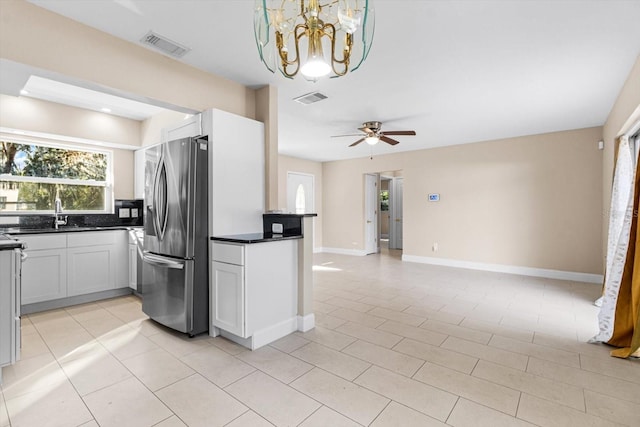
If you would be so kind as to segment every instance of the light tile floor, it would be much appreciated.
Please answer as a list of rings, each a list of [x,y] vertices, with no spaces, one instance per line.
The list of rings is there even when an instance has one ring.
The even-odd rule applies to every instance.
[[[190,339],[154,324],[142,312],[139,298],[131,296],[24,316],[22,361],[5,370],[0,402],[0,427],[91,426],[324,426],[577,426],[640,425],[640,361],[610,358],[607,346],[585,343],[597,330],[597,308],[591,304],[600,294],[598,285],[403,263],[397,251],[363,257],[317,254],[314,267],[316,328],[306,333],[294,333],[253,353],[225,339],[202,336]]]

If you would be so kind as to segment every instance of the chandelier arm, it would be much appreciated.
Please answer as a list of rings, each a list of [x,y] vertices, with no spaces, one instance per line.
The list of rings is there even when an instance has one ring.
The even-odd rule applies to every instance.
[[[300,15],[304,20],[306,23],[308,19],[305,13],[304,4],[304,0],[300,0]],[[283,2],[284,4],[284,1]]]
[[[283,50],[283,46],[284,46],[281,33],[278,32],[275,34],[279,35],[278,42],[278,47],[279,55],[281,59],[282,69],[283,74],[288,77],[292,78],[298,73],[300,66],[299,43],[298,45],[299,40],[304,34],[306,30],[306,25],[299,24],[294,28],[295,52],[295,57],[292,61],[288,59],[288,52]],[[288,67],[295,65],[295,70],[292,72],[288,72]],[[298,32],[301,28],[302,32],[298,34]]]
[[[348,53],[343,52],[343,57],[341,60],[337,59],[335,54],[336,38],[336,33],[335,26],[329,23],[324,25],[322,29],[323,30],[323,34],[330,38],[331,42],[331,66],[334,73],[338,76],[344,76],[348,72],[348,68],[350,60],[351,44],[352,46],[350,34],[347,34],[347,39],[349,42],[348,46],[349,46]],[[340,64],[344,66],[344,69],[340,73],[336,68],[336,64]]]

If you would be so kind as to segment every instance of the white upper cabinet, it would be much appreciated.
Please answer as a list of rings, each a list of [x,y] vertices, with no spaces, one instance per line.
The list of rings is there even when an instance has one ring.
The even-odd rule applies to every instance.
[[[219,110],[208,110],[202,114],[202,132],[209,137],[209,216],[210,220],[209,231],[211,235],[216,236],[258,232],[262,232],[262,217],[265,207],[265,166],[264,123]]]
[[[166,142],[189,137],[193,137],[203,135],[203,131],[201,121],[201,114],[196,114],[170,126],[168,126],[162,129],[161,142]]]

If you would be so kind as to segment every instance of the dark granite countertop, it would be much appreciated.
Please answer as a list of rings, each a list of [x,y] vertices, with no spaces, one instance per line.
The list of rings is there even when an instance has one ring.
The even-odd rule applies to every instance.
[[[301,239],[302,235],[287,235],[268,233],[250,233],[246,234],[231,235],[219,236],[214,236],[209,239],[216,241],[246,244],[270,242],[285,240]]]
[[[20,227],[0,228],[0,235],[5,234],[13,235],[36,234],[65,233],[63,232],[84,232],[93,231],[116,230],[120,230],[141,229],[141,226],[127,226],[119,225],[117,226],[61,226],[57,229],[52,227],[48,228],[30,228]]]

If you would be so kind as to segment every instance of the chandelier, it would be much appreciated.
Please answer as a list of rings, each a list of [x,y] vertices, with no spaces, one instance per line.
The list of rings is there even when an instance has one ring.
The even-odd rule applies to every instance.
[[[277,68],[286,78],[292,78],[300,72],[306,79],[314,81],[321,77],[328,75],[333,78],[342,76],[359,68],[369,53],[374,33],[374,11],[371,0],[256,0],[254,20],[255,37],[261,60],[272,73]]]

